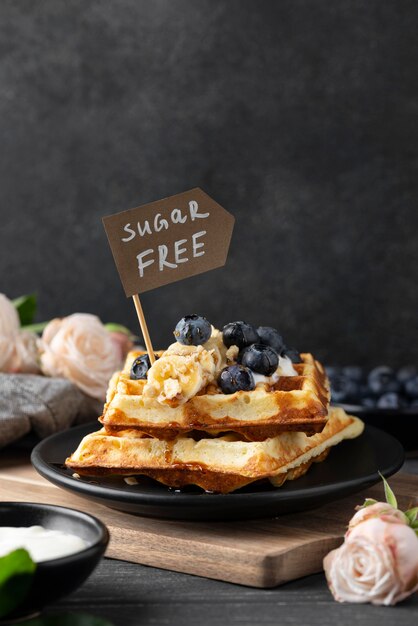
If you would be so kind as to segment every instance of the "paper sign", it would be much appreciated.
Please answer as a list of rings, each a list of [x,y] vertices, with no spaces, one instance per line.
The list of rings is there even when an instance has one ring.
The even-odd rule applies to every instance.
[[[198,187],[189,191],[103,218],[103,222],[114,258],[126,295],[131,296],[225,265],[235,218]]]

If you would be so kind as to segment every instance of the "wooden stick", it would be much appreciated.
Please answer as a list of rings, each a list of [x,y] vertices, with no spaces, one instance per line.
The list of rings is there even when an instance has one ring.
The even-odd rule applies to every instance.
[[[152,345],[149,334],[143,311],[138,294],[134,294],[132,297],[134,302],[135,307],[139,321],[142,333],[151,365],[154,363],[155,359],[154,351]]]

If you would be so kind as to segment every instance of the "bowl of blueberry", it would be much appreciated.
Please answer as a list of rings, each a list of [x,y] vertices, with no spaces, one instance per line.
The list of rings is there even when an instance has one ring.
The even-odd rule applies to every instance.
[[[414,416],[418,417],[418,368],[410,365],[397,369],[381,365],[370,370],[359,366],[351,366],[341,367],[329,366],[325,368],[330,380],[331,390],[331,400],[333,404],[341,406],[348,412],[358,416],[368,423],[381,428],[395,436],[409,450],[418,448],[418,429]]]

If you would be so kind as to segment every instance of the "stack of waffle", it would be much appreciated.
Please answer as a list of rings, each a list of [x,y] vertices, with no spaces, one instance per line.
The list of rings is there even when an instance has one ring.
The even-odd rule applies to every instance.
[[[142,380],[132,379],[132,365],[144,352],[133,351],[129,353],[123,370],[115,374],[110,382],[103,414],[99,419],[103,428],[83,438],[77,450],[66,460],[66,465],[81,475],[96,476],[106,474],[132,476],[145,475],[176,489],[193,483],[207,491],[228,493],[256,481],[267,479],[275,486],[302,476],[314,462],[323,462],[332,447],[344,439],[353,438],[361,434],[364,425],[357,418],[346,415],[342,409],[329,408],[329,386],[323,367],[309,354],[302,354],[300,363],[290,365],[292,375],[284,375],[279,366],[276,377],[259,381],[253,390],[225,394],[216,383],[223,367],[234,362],[234,351],[227,350],[222,341],[222,333],[214,329],[211,338],[202,346],[185,346],[175,343],[164,352],[155,353],[158,358]]]

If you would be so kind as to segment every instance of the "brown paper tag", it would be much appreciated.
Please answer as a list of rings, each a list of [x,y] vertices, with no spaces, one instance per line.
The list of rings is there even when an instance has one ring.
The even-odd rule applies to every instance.
[[[103,218],[103,222],[114,258],[126,295],[131,296],[225,265],[235,218],[198,187],[189,191]]]

